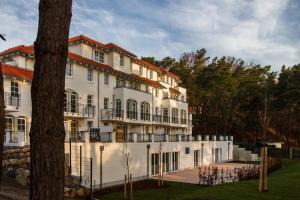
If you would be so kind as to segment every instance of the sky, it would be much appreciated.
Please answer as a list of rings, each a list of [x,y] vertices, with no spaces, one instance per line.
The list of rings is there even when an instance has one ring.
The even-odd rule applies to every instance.
[[[290,66],[300,63],[300,0],[73,0],[71,29],[70,36],[82,34],[104,43],[113,42],[139,56],[153,56],[159,59],[168,56],[179,58],[185,52],[190,52],[204,47],[207,51],[207,55],[211,57],[232,56],[243,59],[248,63],[253,63],[265,65],[271,65],[274,71],[280,70],[283,64]],[[27,45],[32,44],[36,37],[38,20],[38,0],[0,0],[0,33],[6,34],[7,42],[0,42],[0,51],[21,44]]]

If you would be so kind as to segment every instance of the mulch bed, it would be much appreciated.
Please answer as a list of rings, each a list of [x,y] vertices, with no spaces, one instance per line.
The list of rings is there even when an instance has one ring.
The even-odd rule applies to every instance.
[[[164,186],[160,187],[158,187],[158,181],[156,180],[147,179],[149,180],[144,180],[133,182],[133,186],[132,186],[134,191],[141,190],[154,189],[158,189],[167,188],[171,186],[166,182],[164,182]],[[117,185],[119,186],[114,186],[106,188],[100,190],[94,191],[94,196],[97,197],[101,196],[102,195],[117,192],[124,191],[124,185]]]

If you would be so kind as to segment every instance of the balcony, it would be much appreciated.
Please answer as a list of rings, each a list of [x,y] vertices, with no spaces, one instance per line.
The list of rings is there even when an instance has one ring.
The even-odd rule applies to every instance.
[[[158,123],[158,124],[162,123],[162,116],[160,115],[154,114],[153,116],[152,114],[152,119],[153,123]]]
[[[179,121],[178,117],[172,117],[172,123],[174,124],[178,124],[179,122]]]
[[[112,133],[110,132],[99,132],[101,133],[94,135],[96,134],[91,134],[90,132],[90,142],[98,142],[107,143],[112,142]]]
[[[178,142],[181,140],[179,139],[180,135],[169,135],[169,142]]]
[[[115,87],[114,90],[115,97],[116,99],[120,99],[124,100],[124,102],[128,99],[134,99],[140,102],[152,102],[152,94],[148,92],[135,89],[127,87],[123,86],[125,87]]]
[[[150,121],[151,120],[150,115],[150,113],[141,113],[141,117],[140,115],[141,120],[148,121]]]
[[[24,146],[26,142],[26,133],[23,131],[6,131],[4,137],[4,146]]]
[[[85,142],[85,135],[83,131],[66,131],[65,140],[65,142],[83,143]]]
[[[172,98],[164,97],[162,100],[162,105],[165,107],[172,107],[180,109],[184,109],[187,110],[188,108],[188,103],[184,101],[180,101],[182,100]]]
[[[102,109],[101,112],[101,120],[114,121],[120,121],[124,119],[124,112],[123,110],[115,109]]]
[[[162,125],[163,124],[169,124],[170,122],[170,117],[168,116],[163,115]]]
[[[86,118],[93,118],[95,114],[95,106],[88,106],[84,104],[74,104],[69,102],[65,102],[64,113],[65,117],[69,117]]]
[[[166,142],[167,140],[166,139],[166,135],[164,134],[155,134],[154,137],[154,142]]]
[[[137,142],[152,142],[151,134],[137,134]]]
[[[19,111],[19,109],[21,105],[21,95],[19,94],[14,94],[8,93],[6,92],[4,97],[5,103],[5,107],[6,105],[5,110],[8,111],[15,112]]]

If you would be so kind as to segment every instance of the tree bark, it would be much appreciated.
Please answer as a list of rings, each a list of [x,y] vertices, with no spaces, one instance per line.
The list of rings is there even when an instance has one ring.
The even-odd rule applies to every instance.
[[[1,60],[0,62],[0,189],[1,191],[2,182],[2,178],[3,164],[2,166],[3,160],[3,147],[4,143],[5,125],[5,107],[4,96],[3,79],[2,69]]]
[[[68,45],[69,30],[71,18],[71,12],[72,0],[40,0],[39,7],[39,20],[37,37],[34,44],[35,56],[34,74],[33,78],[31,91],[32,105],[32,121],[30,133],[30,141],[31,165],[30,170],[31,174],[30,179],[30,200],[63,200],[64,188],[64,141],[65,137],[64,122],[64,98],[65,76],[65,69],[67,61]]]

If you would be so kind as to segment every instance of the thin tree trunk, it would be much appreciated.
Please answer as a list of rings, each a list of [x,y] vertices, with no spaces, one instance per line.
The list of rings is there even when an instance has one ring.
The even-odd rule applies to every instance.
[[[64,188],[64,140],[65,136],[64,123],[64,98],[65,76],[65,67],[67,62],[68,44],[69,30],[71,18],[71,10],[72,0],[40,0],[39,7],[39,21],[37,38],[34,44],[35,56],[34,74],[31,91],[32,103],[32,123],[30,133],[31,156],[30,196],[30,200],[63,200]]]
[[[4,96],[3,79],[2,69],[1,60],[0,62],[0,189],[1,191],[2,181],[2,176],[3,164],[2,166],[3,160],[3,147],[4,143],[5,125],[5,107]]]

